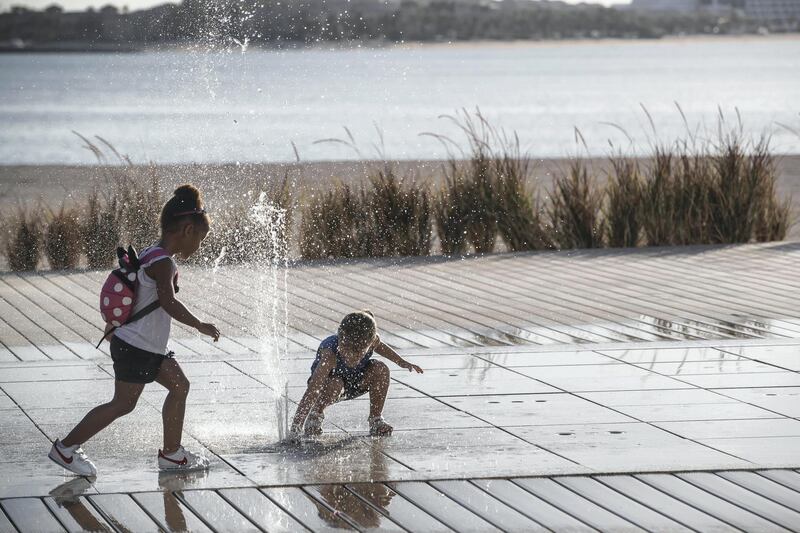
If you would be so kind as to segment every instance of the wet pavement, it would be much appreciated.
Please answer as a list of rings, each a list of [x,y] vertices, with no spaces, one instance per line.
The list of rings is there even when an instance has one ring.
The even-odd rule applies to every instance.
[[[349,529],[393,531],[680,530],[799,530],[800,518],[800,343],[800,319],[794,311],[793,251],[756,246],[711,248],[684,254],[598,254],[570,256],[581,268],[573,271],[562,254],[500,256],[462,262],[424,261],[394,268],[399,274],[427,279],[453,267],[446,294],[433,298],[430,290],[408,289],[416,321],[428,325],[414,330],[409,310],[381,318],[382,309],[348,291],[318,298],[319,307],[289,328],[295,344],[283,360],[292,412],[303,391],[314,352],[305,348],[334,327],[336,312],[370,306],[378,314],[384,340],[427,372],[420,376],[392,367],[392,383],[383,416],[396,428],[391,438],[373,439],[367,435],[368,398],[335,405],[326,412],[323,437],[292,446],[276,442],[283,414],[274,404],[273,372],[259,356],[257,339],[240,330],[219,347],[177,331],[178,358],[191,382],[183,444],[212,458],[210,472],[190,475],[158,475],[155,456],[161,440],[160,410],[166,391],[149,384],[136,409],[83,446],[101,471],[95,480],[70,477],[45,457],[52,441],[66,433],[92,406],[110,399],[114,387],[110,358],[87,342],[98,321],[88,296],[96,274],[0,275],[0,531],[100,530],[281,531]],[[528,279],[543,274],[584,285],[582,308],[537,307],[540,281]],[[657,293],[632,283],[607,286],[618,265],[634,280],[659,266],[671,271]],[[366,286],[390,282],[389,266],[341,265],[341,279],[349,283],[361,276]],[[664,309],[686,306],[688,316],[652,321],[646,315],[626,316],[639,305]],[[505,310],[490,300],[484,309],[466,297],[482,287],[508,298]],[[733,310],[758,321],[735,320],[726,329],[706,327]],[[680,296],[671,288],[680,272],[697,279]],[[243,304],[232,299],[218,315],[231,321]],[[309,277],[317,268],[331,279],[337,268],[305,266],[298,275]],[[728,272],[717,285],[708,280],[708,265]],[[770,277],[748,271],[759,265],[771,268]],[[602,294],[607,290],[620,292],[616,303]],[[705,332],[700,336],[696,318],[703,315]],[[58,290],[73,297],[53,303]],[[495,266],[508,272],[493,280]]]

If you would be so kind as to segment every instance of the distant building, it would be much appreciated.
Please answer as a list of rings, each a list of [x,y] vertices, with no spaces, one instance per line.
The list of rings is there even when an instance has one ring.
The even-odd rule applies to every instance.
[[[772,22],[795,22],[800,21],[800,0],[746,0],[745,5],[745,14],[749,17],[754,19]]]
[[[736,11],[752,19],[775,23],[784,23],[800,21],[800,0],[632,0],[630,8],[646,11],[678,12],[685,13],[699,12],[723,14]]]

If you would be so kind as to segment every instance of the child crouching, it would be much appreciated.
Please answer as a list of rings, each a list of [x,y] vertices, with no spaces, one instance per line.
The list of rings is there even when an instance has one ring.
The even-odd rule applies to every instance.
[[[298,438],[302,429],[307,437],[321,435],[325,408],[339,401],[350,400],[368,393],[370,402],[369,422],[370,436],[390,436],[394,429],[383,419],[382,414],[390,383],[390,372],[385,363],[372,359],[373,353],[381,356],[407,370],[423,373],[421,368],[406,361],[380,340],[373,314],[368,311],[347,314],[339,325],[337,334],[326,338],[320,345],[313,363],[307,389],[298,406],[291,428],[290,438]]]

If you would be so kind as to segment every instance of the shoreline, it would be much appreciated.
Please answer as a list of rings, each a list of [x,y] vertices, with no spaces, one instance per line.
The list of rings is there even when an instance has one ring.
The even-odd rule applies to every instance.
[[[301,42],[290,43],[286,46],[273,46],[268,43],[251,43],[247,50],[264,52],[287,51],[320,50],[338,51],[340,50],[381,49],[457,48],[474,46],[500,48],[517,48],[551,46],[581,46],[602,44],[681,43],[690,44],[698,42],[800,40],[800,32],[763,34],[753,33],[729,34],[677,34],[658,37],[637,37],[623,38],[617,37],[545,39],[489,40],[485,39],[450,41],[414,41],[404,42],[372,40],[368,41],[305,43]],[[167,42],[154,44],[140,43],[123,43],[41,42],[22,47],[0,44],[0,54],[61,53],[146,53],[172,51],[192,51],[203,43],[184,42]],[[231,49],[236,47],[234,43],[230,43]]]

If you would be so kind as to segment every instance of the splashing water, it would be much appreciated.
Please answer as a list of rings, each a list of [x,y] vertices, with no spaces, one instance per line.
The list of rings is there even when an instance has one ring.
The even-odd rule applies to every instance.
[[[264,381],[273,393],[269,400],[272,405],[278,432],[278,439],[282,440],[288,435],[288,380],[282,364],[282,358],[288,353],[288,304],[287,289],[288,267],[288,244],[286,236],[287,211],[270,202],[265,192],[261,192],[257,202],[251,207],[248,215],[255,228],[255,244],[259,252],[253,265],[257,279],[258,294],[255,321],[256,333],[260,341],[260,350],[266,373]]]

